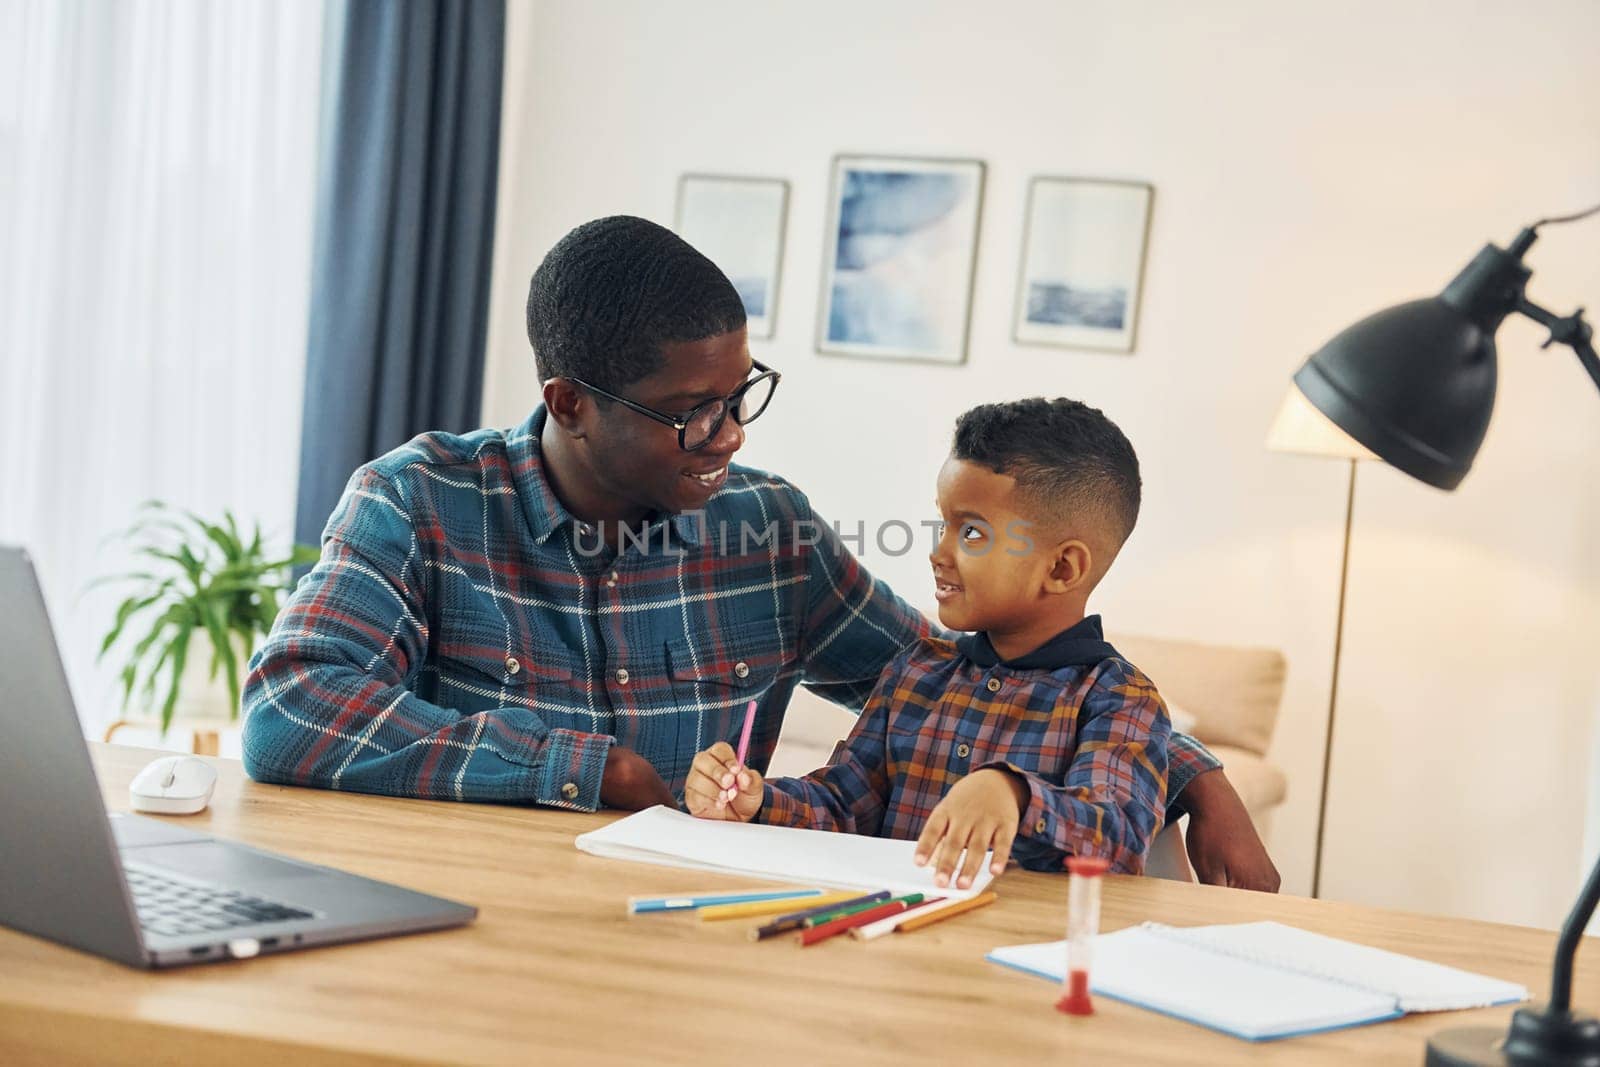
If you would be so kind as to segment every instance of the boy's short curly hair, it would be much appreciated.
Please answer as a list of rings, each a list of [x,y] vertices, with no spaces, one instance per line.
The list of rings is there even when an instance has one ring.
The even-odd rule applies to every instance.
[[[957,418],[951,455],[1014,478],[1025,507],[1039,518],[1052,521],[1086,515],[1097,516],[1118,547],[1126,540],[1136,524],[1141,498],[1141,481],[1136,453],[1123,432],[1099,410],[1076,400],[1034,398],[977,406]]]

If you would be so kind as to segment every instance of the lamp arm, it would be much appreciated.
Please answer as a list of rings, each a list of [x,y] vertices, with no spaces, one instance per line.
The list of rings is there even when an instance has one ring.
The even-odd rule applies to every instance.
[[[1569,1012],[1575,954],[1585,930],[1600,901],[1600,860],[1596,861],[1578,900],[1564,923],[1555,955],[1549,1009],[1554,1013]],[[1582,318],[1582,307],[1569,316],[1558,316],[1519,295],[1516,310],[1549,329],[1551,334],[1541,347],[1557,342],[1571,347],[1596,385],[1600,389],[1600,359],[1591,343],[1592,329]]]
[[[1544,326],[1550,330],[1550,336],[1541,347],[1547,347],[1555,342],[1572,348],[1598,389],[1600,389],[1600,359],[1591,343],[1592,328],[1583,318],[1582,308],[1567,316],[1559,316],[1534,304],[1524,296],[1519,295],[1516,310]]]
[[[1551,1011],[1564,1012],[1569,1010],[1574,959],[1579,943],[1600,899],[1600,861],[1597,861],[1576,904],[1563,925],[1555,956],[1550,1001]]]

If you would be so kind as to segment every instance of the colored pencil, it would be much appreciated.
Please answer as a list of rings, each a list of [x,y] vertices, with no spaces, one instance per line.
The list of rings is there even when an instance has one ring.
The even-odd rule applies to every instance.
[[[801,921],[801,929],[808,929],[843,918],[855,915],[878,907],[887,902],[886,897],[875,901],[846,902],[819,912]]]
[[[808,946],[844,933],[856,927],[898,914],[922,902],[923,894],[917,893],[895,898],[885,903],[802,930],[797,938],[799,945]]]
[[[947,902],[949,898],[939,897],[925,898],[920,904],[909,907],[900,913],[859,926],[852,927],[848,932],[853,939],[862,941],[871,940],[893,932],[900,925],[912,917],[914,913],[921,912]]]
[[[747,918],[784,913],[793,908],[793,898],[778,900],[709,906],[699,909],[698,915],[703,922]],[[824,893],[812,899],[818,906],[836,903],[841,903],[855,898],[855,891],[842,891],[833,893]]]
[[[836,914],[843,909],[858,905],[869,906],[889,899],[892,894],[887,890],[862,896],[836,904],[823,905],[782,916],[757,929],[750,932],[750,940],[762,940],[785,933],[800,929],[808,919],[832,912]]]
[[[992,903],[997,897],[993,890],[988,890],[971,898],[947,900],[940,906],[926,910],[922,913],[907,920],[896,927],[896,932],[910,932]]]
[[[745,716],[737,752],[737,760],[740,767],[745,766],[754,719],[758,701],[750,700],[747,705]]]
[[[821,896],[827,891],[817,888],[769,891],[749,891],[694,893],[663,897],[630,897],[627,902],[628,915],[693,910],[708,906],[763,901],[780,900],[793,901]]]

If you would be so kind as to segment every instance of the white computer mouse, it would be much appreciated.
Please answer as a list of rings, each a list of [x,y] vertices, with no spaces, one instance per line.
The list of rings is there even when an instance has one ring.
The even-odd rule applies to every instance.
[[[189,755],[175,755],[155,760],[138,772],[129,785],[130,804],[135,811],[164,814],[189,814],[201,812],[206,808],[213,794],[217,776],[213,767],[204,760]]]

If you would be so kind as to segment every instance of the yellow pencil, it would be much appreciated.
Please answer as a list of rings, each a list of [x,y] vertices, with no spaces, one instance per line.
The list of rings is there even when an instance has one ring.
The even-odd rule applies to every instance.
[[[910,932],[992,903],[998,897],[993,890],[988,890],[980,894],[964,900],[956,900],[940,905],[935,905],[920,914],[915,914],[894,928],[896,933]]]
[[[856,898],[861,893],[857,890],[835,892],[774,900],[712,906],[698,909],[701,921],[713,921],[735,919],[793,912],[799,906],[810,907]]]

